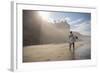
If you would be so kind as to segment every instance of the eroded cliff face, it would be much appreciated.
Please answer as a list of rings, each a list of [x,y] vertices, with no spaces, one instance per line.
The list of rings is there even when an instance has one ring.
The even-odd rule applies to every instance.
[[[23,44],[24,46],[31,45],[45,44],[56,43],[63,43],[67,42],[70,30],[70,25],[66,22],[53,23],[42,20],[43,19],[39,16],[37,11],[25,10],[23,10]]]

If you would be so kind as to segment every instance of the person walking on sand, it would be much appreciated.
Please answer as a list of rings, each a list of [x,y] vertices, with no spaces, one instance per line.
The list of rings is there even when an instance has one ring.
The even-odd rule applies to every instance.
[[[72,46],[73,48],[73,54],[75,49],[75,44],[76,40],[78,37],[74,35],[72,31],[70,31],[69,40],[69,50],[72,51],[71,48]],[[76,39],[76,37],[77,37],[77,38]]]

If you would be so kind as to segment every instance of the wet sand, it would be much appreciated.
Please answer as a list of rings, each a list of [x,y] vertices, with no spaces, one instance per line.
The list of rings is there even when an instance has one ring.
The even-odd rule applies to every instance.
[[[73,55],[71,51],[69,49],[69,44],[68,43],[65,43],[61,44],[52,44],[38,45],[27,46],[23,48],[23,62],[34,62],[49,61],[56,61],[69,60],[73,60]],[[77,46],[75,47],[76,49],[83,45],[83,42],[77,42],[75,45]]]
[[[91,59],[91,42],[89,41],[85,41],[83,46],[81,46],[75,50],[75,59],[79,60],[82,59],[80,60],[85,59]]]

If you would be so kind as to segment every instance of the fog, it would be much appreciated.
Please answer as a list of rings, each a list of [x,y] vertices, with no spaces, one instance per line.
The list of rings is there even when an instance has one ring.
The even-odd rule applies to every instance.
[[[75,43],[75,54],[73,57],[72,51],[69,50],[68,35],[69,37],[70,29],[70,25],[66,22],[68,21],[55,22],[53,23],[43,19],[38,13],[38,11],[27,10],[23,10],[23,62],[29,62],[46,61],[56,61],[60,60],[58,61],[65,60],[76,60],[87,59],[91,59],[91,36],[82,35],[81,33],[73,31],[73,34],[77,36],[78,36],[78,40]]]
[[[67,22],[54,23],[48,22],[44,20],[39,16],[38,11],[27,10],[23,10],[23,44],[24,46],[31,45],[47,44],[52,43],[62,43],[67,42],[68,36],[67,34],[69,34],[70,28]]]

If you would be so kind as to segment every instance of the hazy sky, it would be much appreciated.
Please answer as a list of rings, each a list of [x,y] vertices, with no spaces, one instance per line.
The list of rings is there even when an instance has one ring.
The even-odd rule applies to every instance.
[[[67,21],[70,25],[71,26],[71,30],[80,32],[81,34],[90,35],[91,33],[91,13],[84,13],[80,12],[82,13],[76,12],[49,12],[43,11],[45,12],[40,11],[40,15],[45,19],[51,22],[54,22],[52,21],[56,20],[56,22],[67,20]]]

